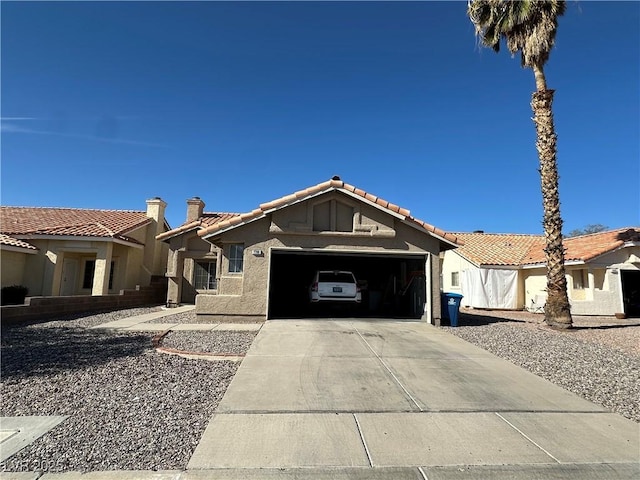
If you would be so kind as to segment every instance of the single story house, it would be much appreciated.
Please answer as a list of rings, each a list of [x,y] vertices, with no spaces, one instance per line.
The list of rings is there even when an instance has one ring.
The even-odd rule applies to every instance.
[[[167,304],[174,305],[195,299],[196,314],[211,316],[222,321],[263,321],[270,318],[310,316],[309,286],[317,270],[340,270],[353,272],[362,291],[362,301],[358,309],[349,314],[368,316],[409,316],[437,323],[440,318],[440,253],[458,246],[457,237],[411,216],[409,211],[333,177],[333,179],[263,204],[250,212],[242,214],[204,214],[204,205],[198,197],[188,201],[186,224],[156,237],[169,243]]]
[[[455,233],[465,244],[455,250],[447,251],[442,255],[443,290],[464,294],[462,305],[474,308],[519,309],[541,312],[546,299],[546,270],[544,250],[545,244],[543,235],[488,234],[478,232],[474,233]],[[576,315],[612,315],[623,312],[628,316],[640,316],[640,227],[630,227],[564,239],[567,284],[572,313]]]
[[[170,229],[164,217],[166,204],[161,198],[147,200],[145,211],[101,210],[92,209],[0,206],[0,242],[1,286],[22,285],[28,288],[30,296],[104,295],[151,284],[152,277],[164,277],[169,246],[154,237]]]

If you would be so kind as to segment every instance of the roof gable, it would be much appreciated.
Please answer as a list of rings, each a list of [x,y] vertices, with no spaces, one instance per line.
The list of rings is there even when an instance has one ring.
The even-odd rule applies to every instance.
[[[411,216],[409,210],[400,207],[372,194],[344,182],[338,177],[334,177],[330,180],[262,204],[250,212],[231,217],[204,228],[197,234],[205,238],[216,235],[264,217],[273,211],[305,201],[317,196],[333,191],[338,191],[368,204],[400,219],[406,223],[437,238],[450,246],[458,246],[460,243],[457,237],[425,222]]]
[[[11,236],[38,236],[42,235],[117,238],[129,241],[134,241],[124,235],[151,222],[145,212],[139,211],[107,210],[39,207],[8,207],[2,206],[0,210],[0,231],[4,234]]]

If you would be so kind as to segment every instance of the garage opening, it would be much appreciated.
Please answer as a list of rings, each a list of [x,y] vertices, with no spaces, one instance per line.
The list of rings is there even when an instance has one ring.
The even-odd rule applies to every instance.
[[[272,251],[271,258],[269,292],[269,309],[268,318],[364,317],[397,318],[420,318],[423,314],[426,301],[425,266],[426,255],[339,253]],[[311,302],[310,288],[316,271],[351,271],[356,278],[361,294],[361,302],[331,301]]]

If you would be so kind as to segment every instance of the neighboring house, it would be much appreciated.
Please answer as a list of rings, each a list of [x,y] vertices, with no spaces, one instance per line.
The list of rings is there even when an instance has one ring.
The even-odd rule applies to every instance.
[[[408,211],[335,178],[264,204],[245,214],[204,214],[201,199],[188,200],[187,223],[157,238],[168,242],[170,247],[167,275],[169,279],[167,304],[178,304],[195,295],[196,314],[216,316],[220,320],[262,321],[268,318],[310,315],[309,287],[316,270],[346,270],[354,273],[362,290],[362,304],[351,314],[367,316],[411,316],[438,323],[440,316],[439,253],[458,246],[456,237],[411,216]]]
[[[139,286],[149,286],[152,276],[163,276],[166,269],[167,245],[155,239],[157,235],[170,229],[164,218],[166,203],[158,197],[147,201],[147,211],[94,210],[90,209],[0,206],[0,252],[2,286],[23,285],[29,289],[29,296],[104,295]]]
[[[477,308],[522,309],[526,301],[523,276],[521,272],[522,264],[532,248],[538,248],[544,240],[542,236],[532,235],[498,234],[487,234],[482,231],[472,233],[455,233],[464,244],[457,249],[444,253],[442,264],[442,285],[445,292],[459,293],[463,295],[461,306]]]
[[[487,234],[478,232],[456,234],[465,244],[458,249],[445,252],[442,259],[443,290],[464,294],[462,305],[475,308],[518,309],[527,309],[531,311],[542,311],[546,298],[546,271],[544,251],[544,237],[540,235]],[[564,239],[565,260],[568,294],[573,315],[611,315],[624,312],[627,316],[640,316],[640,228],[623,228],[614,230]]]

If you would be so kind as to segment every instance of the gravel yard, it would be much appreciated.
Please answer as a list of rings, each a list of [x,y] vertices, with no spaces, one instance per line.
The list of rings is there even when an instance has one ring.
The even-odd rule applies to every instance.
[[[510,312],[463,310],[460,315],[458,328],[442,327],[449,332],[494,354],[528,370],[549,381],[636,422],[640,422],[640,326],[624,324],[609,317],[574,317],[574,329],[566,331],[554,330],[544,325],[542,315],[536,315],[525,312]]]
[[[92,330],[86,328],[122,318],[157,311],[161,307],[132,309],[73,318],[56,318],[46,322],[19,327],[3,327],[2,332],[2,358],[0,392],[2,416],[37,415],[69,415],[68,419],[5,462],[3,467],[11,471],[12,465],[22,469],[24,465],[55,465],[50,471],[82,470],[87,471],[124,469],[135,470],[184,469],[212,415],[239,366],[237,362],[196,360],[156,352],[151,345],[152,333]],[[575,317],[576,328],[568,331],[551,330],[542,324],[542,316],[521,312],[499,312],[467,310],[462,312],[458,328],[442,328],[585,398],[640,423],[640,326],[624,326],[626,322],[608,318]],[[245,354],[257,332],[215,331],[170,332],[163,340],[164,347],[196,352]],[[164,317],[168,323],[197,323],[193,311]]]
[[[195,310],[184,312],[153,319],[145,323],[162,324],[186,324],[184,323],[193,324],[215,324],[220,323],[213,319],[196,315]]]
[[[208,353],[215,354],[229,354],[236,355],[246,353],[256,335],[256,332],[216,331],[204,332],[182,331],[173,331],[164,336],[162,342],[162,346],[168,348],[190,352]]]
[[[9,470],[27,465],[53,465],[52,471],[129,469],[133,470],[184,469],[215,409],[239,366],[237,362],[195,360],[159,353],[152,348],[151,334],[97,331],[80,328],[147,312],[151,309],[134,309],[61,322],[55,321],[23,327],[3,327],[2,332],[2,356],[0,394],[2,399],[1,416],[35,415],[71,415],[64,422],[12,457],[3,466]],[[248,338],[240,341],[232,335],[217,338],[217,348],[238,351],[250,345]],[[182,332],[180,336],[185,343],[190,333],[199,339],[203,332]]]

